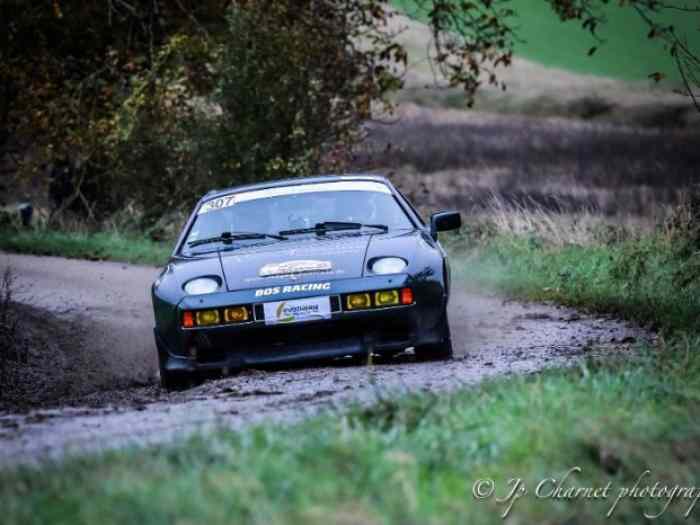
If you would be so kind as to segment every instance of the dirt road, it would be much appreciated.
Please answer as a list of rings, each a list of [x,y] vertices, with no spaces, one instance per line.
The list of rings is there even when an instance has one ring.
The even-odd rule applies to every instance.
[[[566,308],[510,302],[497,297],[466,293],[460,283],[455,283],[449,312],[456,356],[451,362],[417,363],[410,354],[369,367],[330,362],[317,367],[275,370],[251,370],[232,377],[206,383],[186,392],[166,393],[156,384],[157,370],[152,337],[152,314],[148,289],[158,269],[108,262],[94,262],[52,258],[0,254],[0,268],[10,264],[16,277],[17,300],[31,305],[32,329],[41,331],[39,356],[52,363],[51,377],[62,374],[69,378],[35,409],[0,413],[0,464],[11,464],[131,444],[159,443],[221,425],[234,428],[262,420],[290,421],[353,400],[369,402],[379,393],[425,390],[448,390],[498,375],[530,373],[547,367],[571,364],[585,354],[626,350],[632,342],[644,336],[640,330],[615,320],[586,316]],[[63,352],[60,362],[52,362],[51,350]]]

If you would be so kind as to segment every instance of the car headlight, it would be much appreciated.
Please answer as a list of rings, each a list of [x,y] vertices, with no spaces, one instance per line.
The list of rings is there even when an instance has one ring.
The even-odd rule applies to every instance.
[[[371,268],[372,272],[379,274],[393,274],[402,272],[406,268],[407,264],[405,260],[397,257],[384,257],[373,262]]]
[[[184,286],[184,291],[189,295],[196,295],[207,294],[215,292],[220,288],[220,281],[210,277],[205,277],[203,278],[198,278],[188,281]]]

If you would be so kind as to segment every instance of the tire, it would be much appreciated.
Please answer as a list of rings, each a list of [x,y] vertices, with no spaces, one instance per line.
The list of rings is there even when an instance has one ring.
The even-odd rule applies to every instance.
[[[450,360],[453,356],[453,351],[451,339],[448,339],[440,343],[420,346],[415,348],[414,351],[417,360],[422,361]]]
[[[190,388],[194,385],[194,377],[188,373],[169,372],[161,367],[160,370],[160,379],[161,387],[169,391],[181,391]]]
[[[450,330],[446,310],[443,313],[443,340],[439,343],[417,346],[414,350],[415,355],[417,360],[422,361],[448,360],[453,357],[453,351]]]
[[[187,389],[194,386],[196,377],[192,373],[184,372],[175,372],[169,371],[164,367],[167,360],[167,353],[161,345],[160,339],[155,331],[155,341],[158,353],[158,360],[160,380],[160,384],[163,389],[170,391],[178,391]]]

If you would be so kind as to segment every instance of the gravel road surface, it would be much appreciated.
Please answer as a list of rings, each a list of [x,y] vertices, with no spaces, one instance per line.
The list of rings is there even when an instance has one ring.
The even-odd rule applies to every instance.
[[[590,316],[563,307],[507,301],[499,297],[465,292],[465,284],[454,283],[449,312],[456,358],[448,362],[419,363],[408,353],[367,367],[345,362],[329,362],[310,367],[243,371],[237,375],[206,383],[185,392],[167,393],[157,386],[157,363],[152,337],[153,318],[148,288],[158,272],[156,268],[115,263],[28,256],[0,253],[0,268],[10,264],[16,278],[17,300],[32,309],[33,329],[46,331],[31,341],[43,341],[41,352],[62,351],[62,361],[51,369],[70,378],[39,404],[20,410],[0,410],[0,464],[16,464],[115,447],[165,442],[221,425],[233,428],[265,420],[288,422],[352,401],[371,402],[379,394],[424,390],[441,392],[496,376],[531,373],[552,366],[569,366],[586,354],[626,352],[633,343],[646,335],[639,329],[614,319]]]

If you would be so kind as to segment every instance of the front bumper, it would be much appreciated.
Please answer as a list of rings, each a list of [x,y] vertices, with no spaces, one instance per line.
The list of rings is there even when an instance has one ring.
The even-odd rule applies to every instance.
[[[415,282],[405,281],[398,284],[395,277],[392,282],[383,284],[385,288],[409,285],[414,290],[415,304],[367,310],[347,311],[335,304],[331,319],[280,325],[268,325],[262,320],[241,324],[192,329],[172,328],[170,334],[163,333],[156,326],[155,335],[161,366],[170,372],[192,372],[300,362],[349,356],[362,356],[370,353],[385,354],[396,353],[409,347],[442,342],[448,333],[445,312],[446,297],[441,284],[437,281]],[[382,289],[381,283],[368,283],[366,279],[349,286],[347,282],[339,291],[345,293],[370,289]],[[184,300],[179,306],[178,313],[192,305]],[[216,303],[225,299],[215,298]]]

